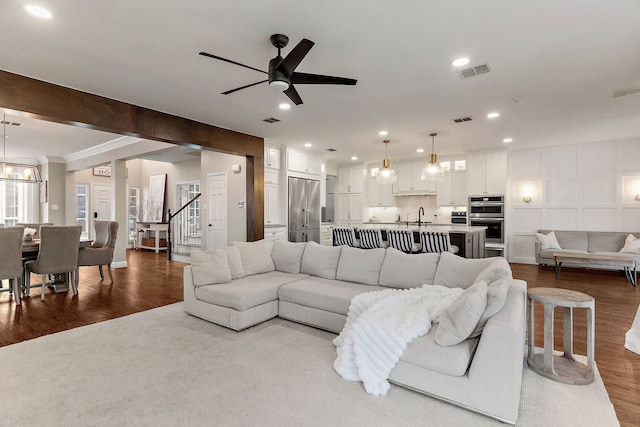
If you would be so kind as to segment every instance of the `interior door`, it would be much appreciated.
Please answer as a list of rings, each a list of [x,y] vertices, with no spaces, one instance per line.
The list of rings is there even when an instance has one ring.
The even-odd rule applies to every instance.
[[[227,173],[208,174],[207,192],[208,196],[207,201],[208,206],[207,213],[207,249],[219,248],[227,245],[228,235],[227,212]]]
[[[107,221],[111,219],[111,186],[109,185],[93,184],[92,201],[92,211],[88,233],[91,239],[95,239],[93,222],[97,220],[103,220]]]

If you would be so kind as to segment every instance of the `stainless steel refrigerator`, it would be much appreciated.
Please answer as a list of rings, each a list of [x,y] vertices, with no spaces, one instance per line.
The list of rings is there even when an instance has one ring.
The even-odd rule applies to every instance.
[[[289,177],[288,186],[288,221],[289,241],[294,242],[304,242],[311,241],[320,242],[320,182],[317,180]]]

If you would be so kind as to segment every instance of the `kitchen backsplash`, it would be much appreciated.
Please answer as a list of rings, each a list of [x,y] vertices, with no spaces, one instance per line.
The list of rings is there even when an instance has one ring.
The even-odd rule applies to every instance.
[[[421,220],[437,223],[450,223],[451,210],[466,210],[466,206],[454,207],[438,207],[436,204],[436,196],[402,196],[400,197],[394,197],[395,207],[368,207],[364,209],[364,221],[368,221],[374,218],[382,222],[395,222],[400,214],[401,221],[406,221],[409,213],[409,221],[418,221],[418,211],[420,207],[424,207],[424,215]]]

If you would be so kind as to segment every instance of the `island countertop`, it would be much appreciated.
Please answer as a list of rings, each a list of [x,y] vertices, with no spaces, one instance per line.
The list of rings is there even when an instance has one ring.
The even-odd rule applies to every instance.
[[[363,224],[362,228],[387,229],[392,229],[397,230],[408,229],[415,232],[426,231],[447,231],[450,233],[473,233],[482,232],[488,228],[484,226],[473,226],[461,224],[430,224],[419,226],[416,224],[408,224],[401,222],[397,223],[369,222]]]

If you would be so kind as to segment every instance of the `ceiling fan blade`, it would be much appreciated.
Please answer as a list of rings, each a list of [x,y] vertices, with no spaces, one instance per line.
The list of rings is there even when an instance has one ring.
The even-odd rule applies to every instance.
[[[302,39],[289,53],[278,66],[277,68],[282,71],[288,76],[291,76],[295,69],[300,63],[304,58],[313,46],[315,43],[307,39]]]
[[[288,89],[283,92],[291,99],[291,101],[296,105],[304,104],[300,96],[292,84],[291,84]]]
[[[344,85],[356,85],[357,80],[348,78],[312,74],[304,73],[294,72],[290,79],[292,84],[321,84]]]
[[[266,74],[268,74],[268,72],[259,69],[246,65],[227,59],[205,52],[199,52],[199,56],[200,55],[208,57],[226,62],[236,65],[240,66],[256,71]]]
[[[240,87],[227,91],[221,93],[224,95],[227,95],[243,89],[257,85],[263,83],[267,82],[269,80],[265,80],[261,81],[253,83]]]

